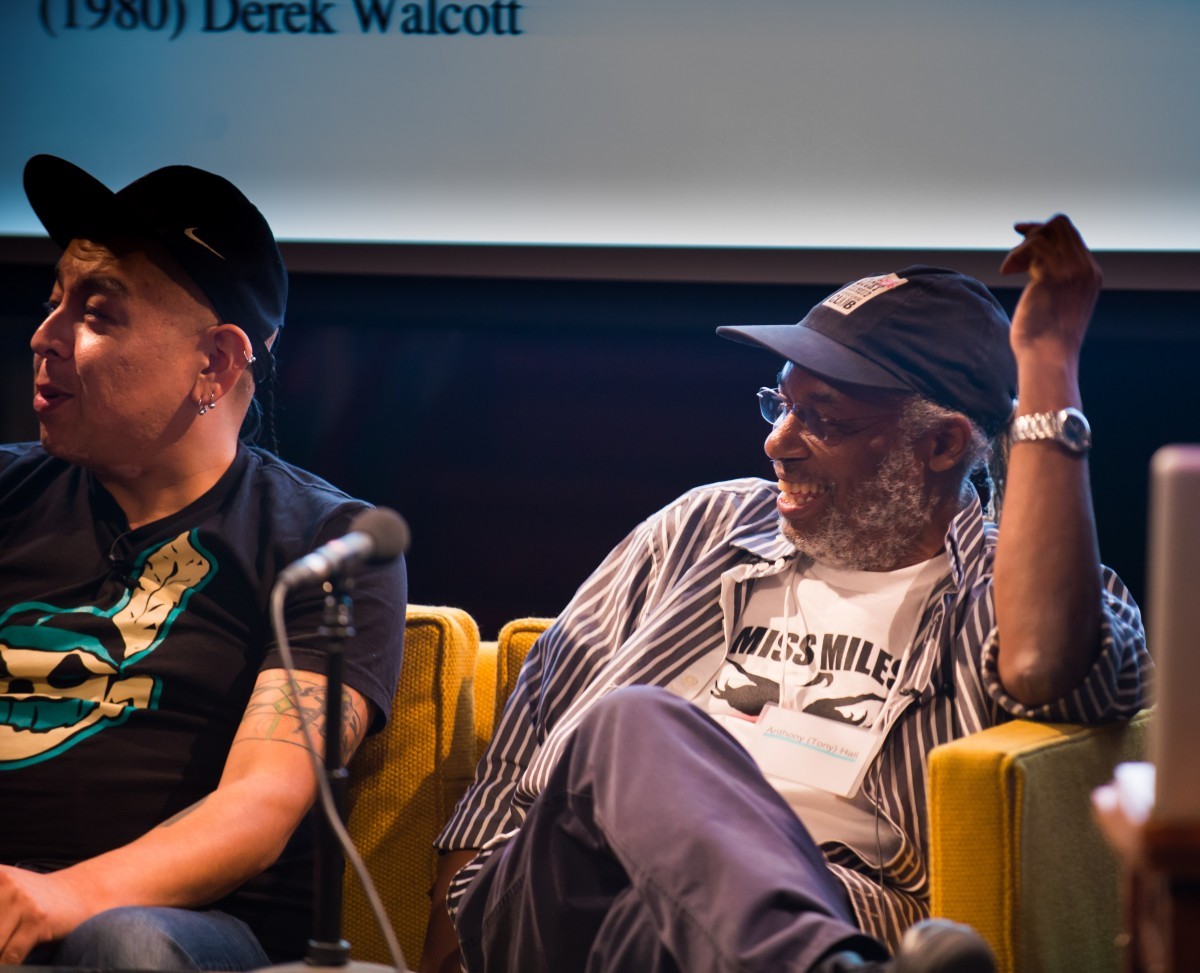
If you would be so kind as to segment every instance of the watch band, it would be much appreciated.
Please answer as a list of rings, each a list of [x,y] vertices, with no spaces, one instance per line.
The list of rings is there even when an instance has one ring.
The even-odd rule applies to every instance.
[[[1018,416],[1013,420],[1009,434],[1011,443],[1045,441],[1056,442],[1071,452],[1079,454],[1085,453],[1092,445],[1090,425],[1081,411],[1071,406],[1057,411],[1034,413]]]

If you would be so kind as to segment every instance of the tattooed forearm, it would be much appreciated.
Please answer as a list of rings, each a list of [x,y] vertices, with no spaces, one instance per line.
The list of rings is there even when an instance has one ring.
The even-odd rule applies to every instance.
[[[323,751],[326,733],[325,715],[327,688],[323,679],[315,679],[304,673],[298,673],[294,689],[282,672],[278,677],[260,679],[251,696],[235,742],[250,740],[272,740],[308,747],[304,731],[307,726],[313,744]],[[343,761],[353,754],[365,734],[365,714],[362,706],[356,706],[352,693],[343,692],[341,703],[342,732],[340,742]]]
[[[322,739],[324,734],[324,716],[326,693],[324,682],[314,683],[301,676],[296,679],[295,688],[285,677],[260,681],[255,687],[247,706],[242,729],[253,729],[253,734],[239,733],[242,737],[250,736],[261,739],[283,739],[289,742],[300,742],[289,738],[302,737],[304,728],[308,728],[315,739]]]

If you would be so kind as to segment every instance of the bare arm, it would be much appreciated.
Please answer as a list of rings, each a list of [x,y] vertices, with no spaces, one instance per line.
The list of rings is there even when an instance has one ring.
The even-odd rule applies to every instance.
[[[999,676],[1008,692],[1027,705],[1038,705],[1062,696],[1080,683],[1093,663],[1099,644],[1101,573],[1086,459],[1052,442],[1024,442],[1012,446],[995,566],[996,615],[999,632]],[[1101,283],[1100,271],[1074,226],[1062,215],[1045,222],[1016,225],[1026,239],[1009,254],[1001,268],[1004,273],[1028,272],[1029,280],[1013,316],[1011,338],[1018,369],[1019,413],[1055,412],[1067,406],[1081,407],[1078,377],[1080,350]]]
[[[458,938],[446,908],[446,893],[453,876],[477,854],[477,850],[460,850],[446,853],[441,857],[432,893],[431,909],[418,973],[458,973],[460,967]]]
[[[313,673],[297,673],[298,694],[293,693],[281,668],[261,672],[233,742],[218,787],[209,795],[127,845],[58,872],[42,875],[14,868],[0,868],[0,962],[19,963],[37,943],[62,938],[84,920],[112,907],[128,905],[199,906],[225,895],[273,863],[316,796],[316,785],[302,728],[307,723],[319,748],[323,749],[325,678]],[[368,704],[357,692],[347,689],[343,701],[342,754],[347,761],[364,737],[369,717]]]

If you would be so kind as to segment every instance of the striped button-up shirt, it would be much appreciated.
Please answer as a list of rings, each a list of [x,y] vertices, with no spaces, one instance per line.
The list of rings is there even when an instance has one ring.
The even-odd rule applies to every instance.
[[[720,667],[754,580],[788,569],[798,552],[778,531],[774,484],[749,478],[696,488],[638,526],[602,563],[530,651],[495,735],[469,788],[436,843],[443,850],[482,848],[486,851],[458,874],[449,897],[450,910],[488,853],[518,829],[577,724],[592,704],[617,687],[635,684],[660,685],[689,700],[697,697]],[[1008,695],[998,677],[993,572],[997,528],[974,502],[954,519],[945,538],[950,570],[929,596],[912,648],[879,720],[888,728],[885,742],[861,785],[881,824],[899,836],[898,849],[885,862],[870,864],[836,840],[821,844],[831,869],[845,886],[862,929],[894,946],[904,929],[928,913],[926,758],[931,748],[1015,717],[1088,723],[1130,717],[1147,703],[1151,668],[1139,609],[1115,574],[1105,567],[1101,649],[1088,676],[1067,698],[1030,708]]]

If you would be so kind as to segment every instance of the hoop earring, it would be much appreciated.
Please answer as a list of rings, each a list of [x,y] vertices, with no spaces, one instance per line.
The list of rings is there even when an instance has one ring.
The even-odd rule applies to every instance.
[[[245,362],[247,366],[253,365],[257,360],[256,356],[252,354],[247,354],[244,350],[243,355]]]
[[[200,402],[197,415],[204,416],[207,412],[216,408],[215,391],[211,391],[208,403]]]

